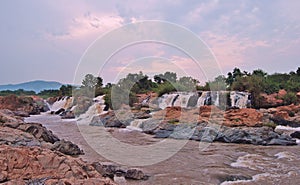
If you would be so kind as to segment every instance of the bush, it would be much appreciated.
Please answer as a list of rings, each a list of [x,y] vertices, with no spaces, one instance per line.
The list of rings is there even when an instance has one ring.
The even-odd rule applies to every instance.
[[[285,105],[296,104],[297,102],[297,98],[296,93],[290,92],[289,92],[285,95],[284,95],[282,99]]]
[[[274,129],[276,128],[277,124],[276,124],[272,122],[266,122],[268,123],[263,123],[263,126],[270,127]]]

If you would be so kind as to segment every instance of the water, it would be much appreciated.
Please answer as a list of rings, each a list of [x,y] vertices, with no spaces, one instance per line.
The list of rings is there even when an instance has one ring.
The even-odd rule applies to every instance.
[[[241,175],[253,177],[253,180],[233,182],[224,182],[223,184],[280,184],[284,185],[289,184],[300,184],[300,146],[259,146],[239,144],[213,143],[209,145],[203,150],[199,149],[199,142],[193,141],[189,141],[182,149],[169,159],[152,165],[140,167],[140,169],[150,176],[149,181],[126,181],[126,184],[193,184],[220,184],[222,179],[229,175]],[[81,133],[75,121],[63,121],[57,116],[51,116],[43,113],[42,115],[32,116],[25,120],[28,121],[40,122],[61,138],[70,140],[77,144],[85,151],[85,155],[81,156],[82,159],[89,162],[100,161],[106,163],[112,163],[100,155],[88,145]],[[100,132],[101,130],[106,132],[121,142],[138,146],[143,145],[149,145],[163,141],[160,139],[156,139],[151,136],[135,131],[124,131],[124,129],[117,129],[98,127],[94,127],[86,125],[81,125],[87,134],[94,135]],[[138,127],[139,123],[131,123]],[[125,155],[121,151],[118,155]],[[145,154],[145,157],[152,157]]]
[[[50,110],[51,111],[59,111],[57,110],[64,108],[62,109],[66,109],[64,110],[71,108],[73,103],[73,97],[68,97],[66,96],[55,102],[51,105],[50,106],[48,102],[47,104]]]
[[[180,107],[187,108],[188,103],[191,96],[195,95],[195,93],[191,92],[184,92],[176,94],[178,95],[178,97],[174,103],[174,106],[178,106]]]
[[[249,103],[249,96],[250,94],[245,92],[241,92],[233,91],[230,93],[231,105],[232,107],[245,108],[247,108],[247,106]]]

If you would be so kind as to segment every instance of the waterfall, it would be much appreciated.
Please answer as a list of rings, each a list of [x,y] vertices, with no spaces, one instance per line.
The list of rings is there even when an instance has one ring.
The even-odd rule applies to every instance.
[[[142,131],[141,124],[147,120],[149,119],[136,119],[132,121],[129,126],[128,126],[125,128],[129,130]]]
[[[73,98],[71,97],[66,97],[68,96],[64,97],[58,100],[51,105],[48,104],[50,109],[50,111],[59,111],[57,110],[64,108],[62,109],[67,109],[71,107],[73,103]]]
[[[173,99],[175,98],[177,94],[166,94],[162,95],[160,98],[159,96],[158,102],[159,108],[164,109],[167,107],[173,106],[172,105]]]
[[[88,124],[92,121],[93,117],[99,115],[104,114],[108,111],[104,111],[105,105],[104,95],[100,96],[99,96],[93,99],[94,102],[88,109],[85,113],[80,115],[77,120],[79,124]]]
[[[242,92],[232,91],[230,94],[231,103],[231,107],[246,108],[247,108],[247,107],[249,103],[249,96],[250,94],[246,92]]]
[[[178,92],[170,94],[166,94],[162,96],[158,99],[160,109],[164,109],[170,106],[179,106],[184,108],[193,107],[200,107],[206,105],[224,106],[224,105],[228,104],[227,102],[228,96],[227,98],[228,91],[205,91],[201,92]],[[234,91],[230,92],[230,97],[231,107],[246,108],[251,104],[250,99],[249,101],[250,95],[250,93],[244,92],[239,92]]]
[[[142,100],[141,104],[143,105],[147,105],[149,103],[151,96],[152,95],[148,95],[144,100]]]
[[[206,91],[207,92],[202,92],[201,96],[199,98],[197,103],[197,107],[204,106],[205,105],[207,101],[206,102],[209,93]]]
[[[212,104],[216,106],[219,106],[220,104],[219,91],[215,91],[213,92],[212,93]]]
[[[190,98],[196,94],[193,92],[180,92],[177,94],[178,96],[175,102],[174,101],[174,106],[178,106],[182,107],[187,108],[189,103]]]

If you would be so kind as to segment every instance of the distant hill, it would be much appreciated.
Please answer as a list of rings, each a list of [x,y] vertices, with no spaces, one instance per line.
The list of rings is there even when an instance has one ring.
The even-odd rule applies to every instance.
[[[4,85],[0,85],[0,91],[6,90],[10,90],[14,91],[15,90],[22,89],[28,91],[34,91],[37,93],[38,93],[43,90],[54,89],[58,89],[64,84],[62,84],[58,82],[48,81],[37,80],[35,81],[28,82],[17,84],[12,84]]]

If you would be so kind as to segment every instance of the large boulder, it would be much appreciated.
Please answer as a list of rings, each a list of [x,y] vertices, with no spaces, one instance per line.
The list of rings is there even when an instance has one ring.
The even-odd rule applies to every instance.
[[[15,184],[37,184],[73,184],[81,182],[81,184],[86,184],[92,182],[97,182],[97,184],[114,184],[111,180],[103,178],[101,174],[96,171],[91,165],[85,163],[79,159],[77,159],[63,155],[60,153],[38,147],[13,147],[5,145],[0,145],[0,183],[3,182]]]
[[[116,115],[114,111],[110,111],[106,113],[101,115],[95,116],[93,118],[90,124],[92,126],[97,126],[112,127],[123,128],[131,124],[129,123],[134,120],[132,119],[134,118],[127,117],[122,114],[117,116]],[[117,117],[120,115],[122,117]]]
[[[40,113],[43,107],[43,105],[39,105],[32,97],[27,97],[12,95],[8,95],[10,96],[6,96],[0,97],[0,109],[8,109],[12,111],[23,111],[33,115],[38,114]]]
[[[226,112],[224,117],[225,119],[223,123],[223,125],[233,127],[240,126],[244,126],[253,127],[262,126],[262,120],[263,114],[260,112],[254,109],[246,108],[242,109],[231,109],[227,111]]]
[[[83,150],[81,150],[78,146],[73,143],[69,141],[64,140],[60,140],[60,141],[55,142],[51,149],[54,150],[58,151],[67,155],[75,156],[78,155],[82,155],[84,154]]]

